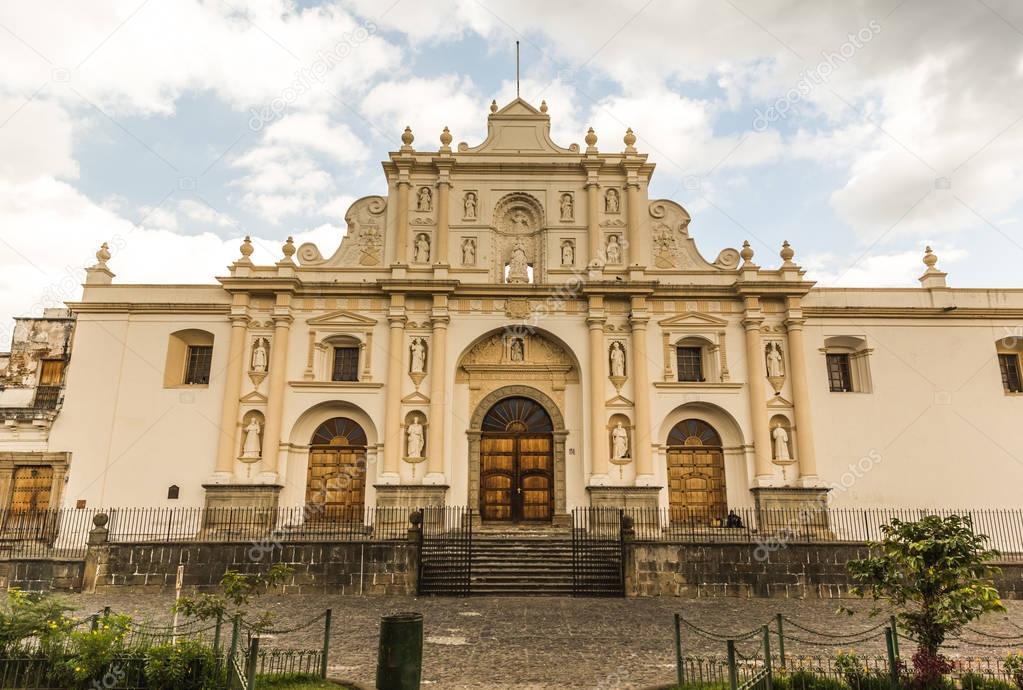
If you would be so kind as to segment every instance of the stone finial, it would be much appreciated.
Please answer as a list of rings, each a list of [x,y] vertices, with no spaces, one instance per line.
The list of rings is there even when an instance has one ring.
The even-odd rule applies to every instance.
[[[440,141],[442,145],[442,149],[446,150],[450,148],[450,145],[453,139],[448,127],[445,126],[440,136]]]
[[[624,136],[623,140],[626,146],[626,152],[635,152],[636,150],[634,146],[637,140],[637,138],[633,132],[632,128],[628,128]]]
[[[111,259],[112,255],[109,249],[108,243],[104,242],[95,254],[97,261],[97,267],[106,267],[107,262]]]
[[[940,270],[936,266],[938,258],[930,246],[927,246],[922,260],[926,267],[924,274],[919,279],[922,287],[926,289],[944,288],[948,287],[947,282],[947,273]]]
[[[782,243],[782,248],[780,252],[780,256],[786,266],[792,265],[792,260],[794,256],[794,251],[787,240]]]
[[[86,284],[98,284],[107,285],[111,284],[114,275],[106,264],[112,256],[108,244],[104,242],[95,254],[97,261],[95,265],[86,268]]]
[[[254,248],[250,236],[246,235],[239,249],[242,257],[241,262],[251,262],[250,258],[254,251]]]
[[[744,264],[750,264],[754,256],[754,251],[751,246],[748,240],[744,240],[740,254],[740,255],[743,260]]]
[[[296,246],[295,248],[293,237],[289,236],[286,241],[282,248],[283,253],[286,261],[291,262],[293,257],[296,252]]]
[[[490,105],[490,111],[491,113],[495,113],[498,111],[498,107],[496,101],[497,100],[492,100],[492,102]]]
[[[414,136],[410,127],[411,126],[406,126],[402,135],[401,138],[403,144],[402,149],[405,150],[409,150],[412,148],[412,144],[414,140]]]
[[[597,136],[595,133],[594,129],[590,126],[584,140],[587,145],[587,151],[596,151]]]
[[[542,100],[539,108],[541,113],[547,113],[548,111],[548,106],[545,100]]]
[[[926,246],[924,255],[922,260],[927,268],[927,272],[931,272],[937,270],[936,265],[938,258],[930,246]]]

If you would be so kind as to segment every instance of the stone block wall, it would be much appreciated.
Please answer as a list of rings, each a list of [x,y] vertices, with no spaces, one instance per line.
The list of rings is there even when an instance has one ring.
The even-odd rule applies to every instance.
[[[12,588],[34,591],[80,591],[83,577],[83,562],[78,560],[30,559],[0,561],[0,589],[6,590]]]
[[[310,543],[277,545],[176,543],[109,544],[91,547],[87,558],[84,588],[90,592],[124,587],[146,591],[174,591],[178,564],[184,565],[184,588],[205,589],[215,587],[226,570],[230,569],[245,573],[265,572],[273,564],[284,563],[294,570],[283,588],[283,593],[326,593],[348,595],[410,595],[415,593],[418,555],[416,546],[407,542],[380,543],[376,542]]]

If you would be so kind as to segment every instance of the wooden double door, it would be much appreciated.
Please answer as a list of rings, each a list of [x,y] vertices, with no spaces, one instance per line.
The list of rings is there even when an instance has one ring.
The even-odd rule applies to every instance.
[[[480,513],[483,520],[489,522],[549,522],[553,519],[554,501],[554,445],[551,421],[545,410],[537,403],[527,398],[508,398],[497,403],[484,419],[480,448]]]
[[[306,493],[306,520],[311,521],[357,522],[363,519],[365,495],[366,460],[366,438],[362,427],[348,418],[335,418],[323,423],[314,433],[310,446]]]
[[[672,522],[701,525],[712,525],[722,523],[727,513],[724,460],[720,437],[714,429],[701,420],[685,420],[674,427],[669,435],[667,453],[669,502]]]

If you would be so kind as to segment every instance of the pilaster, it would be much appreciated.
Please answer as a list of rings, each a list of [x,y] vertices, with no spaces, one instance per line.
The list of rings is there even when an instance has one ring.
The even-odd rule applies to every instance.
[[[399,484],[399,464],[402,454],[401,388],[404,371],[405,329],[406,320],[405,309],[405,295],[395,292],[391,297],[390,308],[388,314],[389,332],[387,376],[385,390],[385,435],[382,474],[377,478],[381,484]]]
[[[590,295],[587,322],[589,330],[589,358],[590,362],[589,413],[591,471],[590,485],[601,485],[607,482],[609,459],[606,438],[605,401],[605,381],[604,326],[606,319],[602,295]]]
[[[229,481],[233,474],[234,460],[237,454],[237,429],[239,421],[239,402],[244,375],[246,336],[249,318],[247,314],[248,298],[247,293],[236,293],[233,297],[231,313],[231,330],[228,360],[225,370],[225,383],[219,430],[218,445],[214,483]]]

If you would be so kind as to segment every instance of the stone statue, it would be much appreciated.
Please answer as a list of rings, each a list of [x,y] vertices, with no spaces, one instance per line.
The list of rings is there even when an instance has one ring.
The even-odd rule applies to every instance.
[[[624,347],[621,343],[617,342],[611,345],[610,357],[611,373],[613,377],[625,378],[625,352]]]
[[[787,432],[783,426],[777,425],[772,433],[775,459],[780,461],[791,460],[788,443],[789,437]]]
[[[621,246],[619,243],[617,234],[609,236],[607,245],[605,250],[607,263],[613,264],[617,264],[621,263]]]
[[[612,188],[607,190],[605,198],[605,211],[608,213],[619,213],[620,205],[619,193],[618,193],[617,189]]]
[[[424,373],[425,369],[426,351],[422,338],[414,338],[411,344],[411,364],[410,369],[411,373]]]
[[[780,377],[784,376],[783,365],[783,360],[780,343],[767,344],[767,352],[766,356],[768,377]]]
[[[516,338],[511,341],[510,352],[511,361],[520,362],[524,360],[524,346],[521,338]]]
[[[469,219],[476,219],[477,215],[477,198],[475,192],[466,192],[464,199],[464,218]]]
[[[574,265],[574,248],[572,242],[567,241],[562,244],[561,260],[563,266],[570,266]]]
[[[520,241],[513,248],[509,262],[509,271],[507,281],[509,283],[529,283],[528,264],[526,254]]]
[[[617,460],[628,457],[628,433],[623,427],[622,423],[618,422],[613,430],[611,434],[612,444],[612,458]]]
[[[244,458],[258,458],[261,454],[261,448],[260,435],[262,427],[257,417],[253,417],[249,423],[244,429],[245,433],[242,456]]]
[[[419,422],[419,417],[413,417],[413,418],[407,429],[407,457],[412,458],[421,458],[425,443],[423,426]]]
[[[268,364],[268,354],[264,339],[261,338],[256,341],[252,354],[252,360],[251,364],[253,372],[266,372]]]
[[[566,193],[561,196],[560,206],[561,220],[572,220],[574,216],[573,199],[572,194]]]
[[[421,187],[418,193],[417,200],[417,211],[432,211],[432,193],[429,187]]]
[[[511,228],[513,232],[520,233],[527,233],[530,231],[529,218],[523,211],[517,211],[510,217]]]
[[[466,238],[462,244],[462,265],[475,265],[476,261],[476,244],[474,238]]]
[[[415,262],[425,264],[430,262],[430,243],[429,238],[425,233],[421,233],[417,237],[415,245]]]

